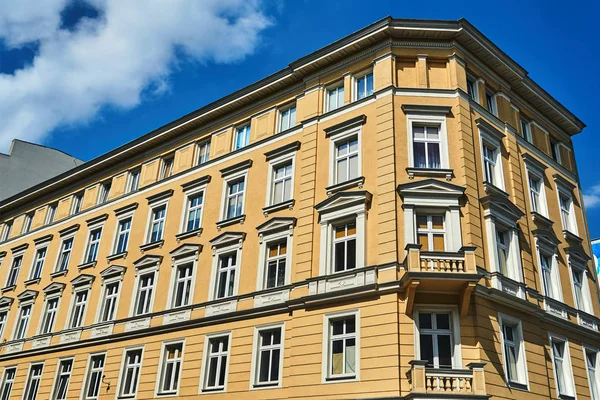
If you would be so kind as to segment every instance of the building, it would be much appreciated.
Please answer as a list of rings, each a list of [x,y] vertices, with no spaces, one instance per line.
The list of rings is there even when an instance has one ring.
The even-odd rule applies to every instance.
[[[597,275],[600,275],[600,238],[598,238],[591,241],[592,249],[593,266],[595,266],[595,270]]]
[[[419,21],[386,18],[290,64],[281,71],[114,150],[0,203],[0,220],[4,227],[0,248],[0,318],[4,343],[0,351],[0,399],[190,398],[281,399],[291,398],[488,399],[598,399],[599,300],[571,137],[585,125],[527,76],[527,72],[466,21]]]
[[[58,150],[20,140],[13,140],[8,154],[4,154],[0,153],[0,202],[26,189],[82,164],[84,162]]]

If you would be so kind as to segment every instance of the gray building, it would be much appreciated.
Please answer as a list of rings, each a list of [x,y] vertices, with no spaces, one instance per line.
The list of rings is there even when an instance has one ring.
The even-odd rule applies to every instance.
[[[13,140],[8,154],[0,153],[0,201],[4,200],[18,193],[44,181],[84,163],[85,162],[58,150],[40,145],[15,139]]]

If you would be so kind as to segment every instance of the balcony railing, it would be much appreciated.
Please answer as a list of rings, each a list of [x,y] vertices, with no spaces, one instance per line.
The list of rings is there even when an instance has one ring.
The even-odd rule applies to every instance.
[[[453,273],[476,273],[476,267],[474,251],[474,247],[463,247],[457,252],[431,252],[421,251],[421,245],[414,244],[410,244],[406,246],[407,254],[405,263],[407,271],[416,272],[430,272]]]
[[[471,363],[467,365],[467,369],[447,369],[425,368],[427,361],[419,360],[414,360],[410,362],[411,368],[408,373],[408,377],[411,387],[411,393],[416,394],[443,393],[450,394],[458,394],[468,396],[486,396],[486,392],[484,370],[485,363]]]

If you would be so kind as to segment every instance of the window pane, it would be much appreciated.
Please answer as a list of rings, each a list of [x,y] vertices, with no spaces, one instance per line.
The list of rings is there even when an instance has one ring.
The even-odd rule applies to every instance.
[[[356,240],[351,240],[347,242],[347,269],[354,269],[356,266]]]
[[[432,323],[431,316],[433,316],[429,313],[419,313],[419,329],[432,329]]]
[[[355,339],[347,339],[346,341],[345,368],[345,373],[354,373],[355,371]]]
[[[415,142],[414,145],[414,166],[417,168],[426,168],[427,166],[425,152],[425,143],[419,142]]]
[[[437,169],[441,168],[440,154],[439,145],[438,143],[428,143],[428,157],[429,163],[428,168],[432,168]]]
[[[338,374],[343,374],[343,340],[336,340],[332,342],[332,356],[331,365],[332,369],[331,372],[333,375]]]
[[[449,314],[436,314],[436,320],[437,328],[438,330],[443,329],[449,330],[450,328],[450,318]]]
[[[419,243],[422,247],[423,252],[424,251],[428,251],[429,249],[428,235],[426,234],[418,234],[418,245]]]
[[[439,367],[447,367],[452,368],[452,363],[451,357],[452,355],[450,335],[438,335],[438,341],[439,363]]]
[[[434,234],[433,237],[434,247],[434,251],[444,251],[445,249],[444,239],[444,235],[436,234]]]
[[[423,360],[428,361],[427,366],[432,368],[434,364],[433,361],[433,336],[429,334],[420,334],[420,359]]]

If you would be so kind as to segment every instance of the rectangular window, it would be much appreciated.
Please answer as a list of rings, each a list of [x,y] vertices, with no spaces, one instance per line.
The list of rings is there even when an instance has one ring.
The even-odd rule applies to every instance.
[[[296,125],[296,105],[289,107],[280,111],[279,132],[281,132],[291,128]]]
[[[1,235],[0,241],[7,241],[10,236],[11,231],[12,227],[12,221],[9,221],[4,224],[2,232],[2,237]]]
[[[173,167],[174,161],[173,157],[169,157],[167,158],[163,158],[161,166],[161,168],[159,176],[159,180],[161,180],[169,177],[172,176],[173,172]]]
[[[127,251],[130,234],[131,230],[132,218],[131,217],[120,220],[118,224],[116,244],[114,251],[115,254],[123,253]]]
[[[485,177],[485,181],[493,185],[496,185],[496,167],[497,155],[496,153],[497,149],[493,148],[486,144],[483,144],[484,169]]]
[[[53,400],[65,400],[67,397],[68,388],[72,371],[73,363],[73,359],[68,359],[66,360],[61,360],[58,367],[57,376],[55,385],[54,390]]]
[[[475,80],[469,77],[467,77],[467,91],[469,96],[472,100],[477,101],[477,88],[476,86],[477,84]]]
[[[1,342],[2,338],[6,325],[8,313],[7,311],[4,311],[0,312],[0,340]]]
[[[148,240],[149,243],[160,241],[163,237],[164,227],[166,216],[166,205],[162,205],[152,209],[151,221],[151,225],[150,232]]]
[[[98,228],[91,231],[89,236],[88,247],[86,251],[86,255],[85,262],[88,263],[95,262],[97,259],[98,251],[100,244],[102,229]]]
[[[414,163],[416,168],[424,168],[437,169],[441,168],[440,149],[441,140],[440,139],[439,126],[413,126],[413,145]]]
[[[187,200],[187,207],[186,228],[186,232],[194,231],[200,228],[201,224],[201,220],[203,204],[203,192],[199,192],[199,193],[189,196]]]
[[[210,155],[210,140],[209,140],[199,143],[198,143],[196,151],[196,161],[195,165],[200,165],[205,163],[209,161]]]
[[[585,285],[587,284],[586,275],[585,271],[573,266],[571,267],[573,283],[573,288],[575,295],[575,304],[578,309],[586,312],[590,313],[591,309],[591,305],[589,303],[587,295],[588,295]]]
[[[83,195],[84,194],[75,194],[77,195],[73,195],[71,209],[71,213],[69,214],[73,215],[79,213],[81,210]]]
[[[422,245],[421,249],[424,251],[445,251],[445,236],[444,215],[416,215],[416,223],[418,243]]]
[[[259,330],[258,335],[256,369],[255,386],[269,386],[278,385],[280,380],[280,369],[282,353],[282,329],[279,327],[276,328]]]
[[[59,257],[57,267],[57,272],[62,272],[67,270],[70,259],[71,254],[73,245],[73,238],[69,238],[64,240],[63,240]]]
[[[552,298],[557,298],[559,293],[555,293],[555,289],[553,283],[553,266],[552,257],[545,255],[540,255],[540,261],[541,265],[543,282],[545,295]]]
[[[41,329],[41,334],[47,334],[53,332],[54,325],[56,318],[58,308],[59,300],[58,296],[53,298],[50,298],[46,300],[45,308],[42,320]]]
[[[540,203],[542,185],[541,180],[534,176],[533,177],[530,173],[529,178],[529,187],[530,191],[531,207],[533,212],[541,212]]]
[[[356,225],[355,220],[351,222],[345,223],[334,226],[334,235],[333,244],[334,250],[333,258],[334,272],[340,272],[353,269],[356,267]]]
[[[559,142],[558,142],[551,138],[550,141],[551,154],[553,159],[557,162],[560,163],[560,159]]]
[[[290,160],[285,163],[273,166],[272,177],[271,205],[273,205],[284,202],[292,199],[292,161]]]
[[[207,353],[205,366],[205,370],[203,384],[203,390],[207,391],[214,390],[222,390],[225,388],[229,351],[229,335],[226,336],[212,337],[208,339]]]
[[[522,135],[528,143],[533,143],[531,131],[530,122],[529,122],[523,118],[521,118],[520,121],[521,131]]]
[[[524,380],[520,376],[519,367],[521,356],[521,351],[522,341],[515,325],[505,324],[502,326],[504,353],[506,366],[506,375],[508,382],[513,382],[521,384]]]
[[[219,268],[217,277],[217,281],[215,297],[217,299],[229,297],[234,295],[235,283],[235,278],[237,266],[237,252],[225,254],[219,256]]]
[[[508,232],[496,228],[496,241],[499,272],[506,276],[509,276],[508,269],[509,245],[510,245]]]
[[[140,169],[136,169],[129,172],[128,180],[127,185],[127,193],[131,193],[137,191],[139,187],[139,185],[141,173]]]
[[[494,93],[489,90],[486,90],[486,95],[485,93],[486,99],[486,106],[488,111],[495,116],[497,116],[496,103],[496,101]]]
[[[600,390],[599,377],[597,368],[598,352],[589,348],[585,348],[585,352],[586,366],[589,384],[591,399],[594,400],[600,400]]]
[[[176,275],[175,280],[174,293],[171,307],[173,308],[185,306],[190,304],[191,300],[191,291],[193,275],[193,263],[189,263],[181,266],[177,266],[175,271]]]
[[[266,263],[266,283],[265,288],[272,288],[285,285],[287,248],[287,240],[279,241],[280,242],[269,243],[267,249],[268,253]]]
[[[368,96],[372,95],[374,92],[374,88],[373,73],[371,72],[356,78],[356,86],[355,84],[356,92],[356,99],[359,100]]]
[[[136,299],[134,315],[136,316],[146,314],[151,312],[152,300],[154,289],[155,272],[151,272],[140,276],[138,286],[138,291]]]
[[[75,328],[83,326],[84,320],[85,311],[87,303],[88,295],[88,290],[82,290],[75,292],[74,297],[71,315],[69,327],[71,328]]]
[[[249,145],[250,141],[250,124],[248,124],[243,126],[236,128],[234,140],[234,146],[233,150],[241,149]]]
[[[327,378],[355,378],[356,374],[357,357],[357,334],[356,317],[354,315],[338,318],[330,318],[328,321],[328,341]]]
[[[359,153],[358,138],[354,137],[343,141],[336,142],[335,147],[335,183],[339,184],[358,177],[359,165]]]
[[[25,388],[25,392],[23,398],[25,400],[36,400],[38,391],[40,384],[43,368],[43,364],[34,364],[36,365],[31,365],[27,379]]]
[[[104,291],[104,298],[102,306],[101,313],[100,322],[105,322],[114,320],[116,315],[118,295],[119,295],[120,283],[118,282],[114,282],[106,285]]]
[[[332,111],[343,106],[344,104],[344,86],[342,81],[338,86],[331,88],[327,89],[326,94],[326,103],[327,107],[326,111]]]
[[[11,268],[9,272],[6,287],[9,287],[16,286],[18,280],[18,276],[22,265],[23,256],[16,256],[11,264]]]
[[[9,400],[14,382],[16,374],[16,367],[13,367],[5,369],[1,387],[0,392],[0,400]]]
[[[575,393],[568,348],[568,342],[555,337],[551,337],[550,342],[553,359],[553,363],[558,395],[561,396],[567,396],[574,397]]]
[[[25,234],[29,232],[31,228],[32,225],[33,215],[30,213],[26,214],[25,213],[24,220],[21,234]]]
[[[571,213],[572,199],[568,196],[560,192],[559,193],[559,198],[561,214],[561,218],[564,230],[571,231],[574,229],[571,225]]]
[[[119,397],[134,397],[136,394],[141,368],[142,349],[126,350],[121,377],[121,383],[119,391]]]
[[[164,351],[162,361],[158,393],[162,395],[171,394],[177,394],[182,367],[183,351],[183,343],[176,343],[174,344],[169,344],[164,346]]]
[[[103,204],[107,202],[110,194],[111,186],[111,182],[107,182],[100,185],[99,196],[98,194],[97,204]]]
[[[28,324],[30,319],[32,309],[32,305],[30,303],[29,305],[25,305],[20,308],[19,314],[18,318],[15,332],[14,337],[15,340],[19,340],[25,338],[27,331]]]
[[[99,398],[105,362],[106,354],[97,354],[90,357],[84,390],[84,400],[95,400]]]
[[[451,314],[449,313],[419,312],[418,317],[419,346],[420,352],[420,360],[427,360],[427,367],[442,368],[452,368],[453,364],[453,340]]]
[[[53,223],[55,218],[57,207],[57,205],[58,204],[54,203],[49,205],[46,214],[44,224],[49,225]]]
[[[46,246],[45,248],[41,248],[37,249],[32,270],[31,272],[30,279],[38,279],[42,276],[41,275],[45,261],[47,250]]]
[[[241,178],[227,183],[227,188],[226,219],[234,218],[243,215],[243,208],[245,188],[245,179]]]

